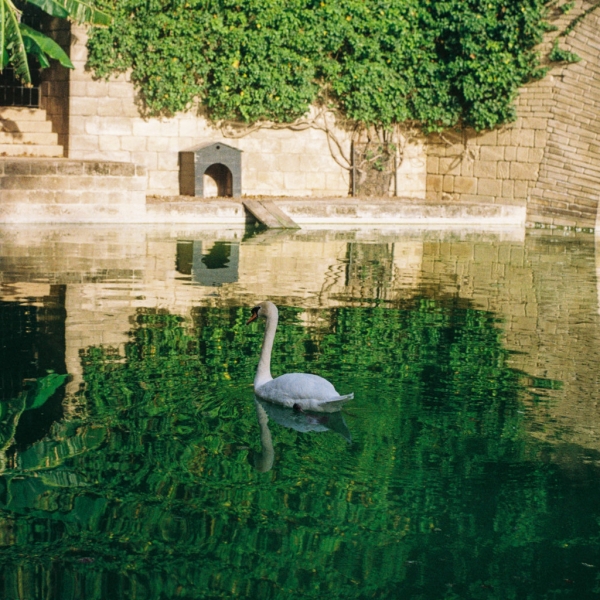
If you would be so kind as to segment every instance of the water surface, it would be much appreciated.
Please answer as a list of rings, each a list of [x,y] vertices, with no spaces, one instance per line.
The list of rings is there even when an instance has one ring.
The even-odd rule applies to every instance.
[[[425,599],[454,598],[597,598],[600,593],[599,318],[594,238],[529,232],[325,231],[250,235],[244,231],[138,228],[22,228],[0,229],[0,395],[0,598],[11,599],[397,598]],[[251,386],[262,339],[262,324],[245,325],[253,304],[269,298],[281,307],[272,372],[308,371],[328,377],[342,394],[354,390],[355,400],[334,415],[303,414],[255,401]]]

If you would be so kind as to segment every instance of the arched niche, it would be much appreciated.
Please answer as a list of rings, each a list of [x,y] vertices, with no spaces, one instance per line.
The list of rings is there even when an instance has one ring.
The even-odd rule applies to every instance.
[[[220,142],[214,142],[197,146],[180,152],[180,194],[185,195],[207,197],[217,195],[237,197],[241,196],[241,150]],[[214,192],[216,186],[216,194]]]

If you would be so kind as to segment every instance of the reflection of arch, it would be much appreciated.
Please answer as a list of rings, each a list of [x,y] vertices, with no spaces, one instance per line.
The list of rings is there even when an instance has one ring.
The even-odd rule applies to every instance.
[[[237,197],[241,196],[241,150],[220,142],[216,142],[202,145],[180,152],[180,194],[204,197],[209,195],[230,196]],[[206,184],[209,189],[204,189]]]
[[[203,182],[203,187],[204,197],[213,197],[217,196],[222,197],[228,197],[232,196],[232,173],[228,167],[220,163],[216,163],[209,166],[204,173]]]

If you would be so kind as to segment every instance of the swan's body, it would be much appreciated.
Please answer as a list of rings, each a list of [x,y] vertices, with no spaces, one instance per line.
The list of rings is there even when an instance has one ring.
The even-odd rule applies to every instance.
[[[340,395],[329,381],[317,375],[302,373],[288,373],[273,379],[270,370],[271,355],[278,319],[277,307],[271,302],[266,301],[253,308],[248,324],[258,317],[266,318],[266,327],[257,370],[254,382],[254,391],[259,398],[291,408],[321,412],[333,412],[339,410],[344,403],[353,398],[353,393],[345,395]]]

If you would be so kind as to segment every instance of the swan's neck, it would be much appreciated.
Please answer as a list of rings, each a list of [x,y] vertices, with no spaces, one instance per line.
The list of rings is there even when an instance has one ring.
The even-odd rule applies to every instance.
[[[254,381],[254,389],[256,389],[268,381],[272,380],[270,369],[271,355],[278,319],[278,315],[270,314],[266,320],[266,324],[262,347],[256,375]]]

